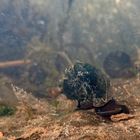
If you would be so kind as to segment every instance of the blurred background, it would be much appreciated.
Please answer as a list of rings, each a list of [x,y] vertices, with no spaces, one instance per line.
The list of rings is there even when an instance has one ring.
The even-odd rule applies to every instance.
[[[110,79],[119,78],[131,78],[137,75],[139,71],[139,59],[140,52],[139,48],[140,44],[140,15],[139,17],[140,9],[140,0],[0,0],[0,73],[1,77],[6,77],[16,85],[26,90],[31,92],[40,97],[45,97],[49,88],[59,86],[63,77],[65,68],[79,61],[91,64],[100,69],[110,77]]]

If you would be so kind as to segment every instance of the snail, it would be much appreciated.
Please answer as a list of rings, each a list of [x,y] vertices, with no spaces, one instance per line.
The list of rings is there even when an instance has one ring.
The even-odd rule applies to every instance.
[[[129,109],[124,105],[120,105],[113,99],[112,94],[110,91],[110,81],[108,77],[100,70],[96,68],[91,65],[86,63],[79,62],[75,64],[67,69],[66,69],[65,73],[65,77],[63,81],[63,94],[65,94],[68,99],[75,100],[78,102],[77,109],[92,109],[94,108],[97,114],[105,117],[120,113],[129,113]]]

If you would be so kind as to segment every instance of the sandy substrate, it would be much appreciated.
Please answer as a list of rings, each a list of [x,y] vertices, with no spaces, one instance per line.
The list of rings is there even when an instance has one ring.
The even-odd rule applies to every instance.
[[[74,103],[68,100],[63,97],[59,97],[59,100],[55,100],[54,102],[50,104],[45,100],[40,100],[36,99],[30,95],[25,92],[18,89],[15,91],[17,96],[20,101],[20,104],[18,108],[17,113],[13,116],[0,118],[0,130],[4,136],[1,136],[2,139],[15,140],[140,140],[140,82],[139,77],[133,79],[127,80],[116,80],[112,81],[112,90],[114,98],[119,102],[128,106],[130,110],[130,115],[134,115],[131,119],[118,121],[119,122],[114,122],[105,119],[95,114],[94,110],[82,111],[74,111]]]

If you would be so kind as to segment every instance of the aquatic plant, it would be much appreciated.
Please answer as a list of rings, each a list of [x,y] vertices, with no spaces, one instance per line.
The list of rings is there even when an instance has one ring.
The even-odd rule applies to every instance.
[[[12,107],[4,105],[0,105],[0,116],[6,116],[13,115],[14,114],[16,109]]]

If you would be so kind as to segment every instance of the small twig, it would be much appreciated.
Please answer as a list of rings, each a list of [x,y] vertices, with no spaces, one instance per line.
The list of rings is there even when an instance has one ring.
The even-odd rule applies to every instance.
[[[64,52],[58,52],[57,54],[59,55],[68,62],[68,63],[71,67],[73,64],[71,60],[68,55]]]
[[[31,63],[31,60],[14,60],[16,61],[12,61],[0,62],[0,68],[5,68],[15,66],[17,66],[29,64]]]

